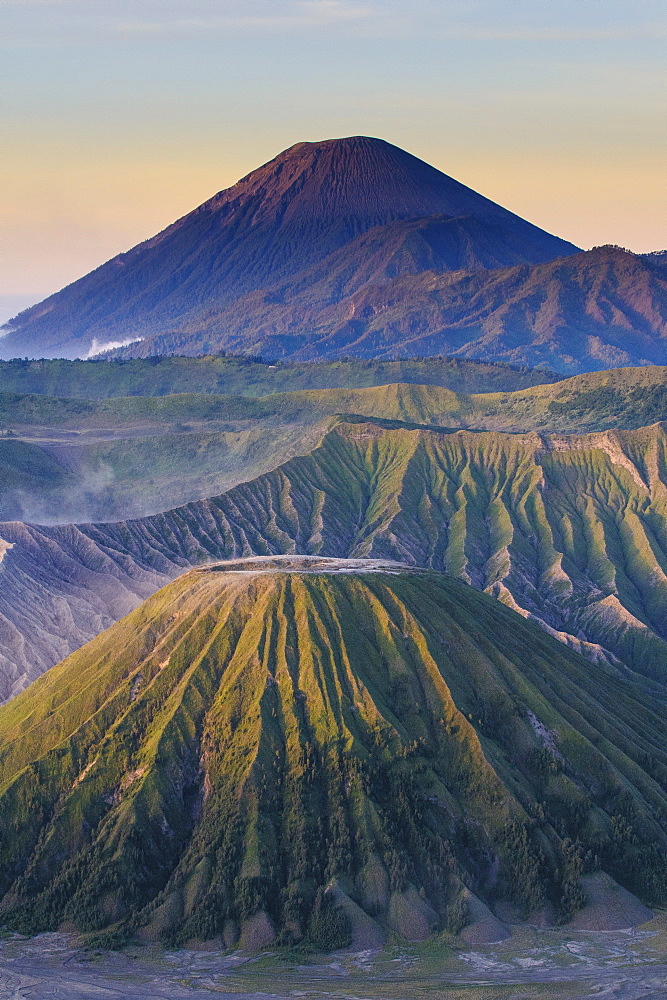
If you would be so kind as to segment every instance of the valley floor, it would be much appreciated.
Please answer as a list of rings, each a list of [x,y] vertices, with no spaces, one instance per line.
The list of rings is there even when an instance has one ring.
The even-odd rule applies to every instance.
[[[471,951],[435,944],[387,948],[382,952],[338,953],[331,956],[287,959],[271,952],[255,957],[212,951],[159,952],[149,948],[128,949],[122,953],[89,952],[77,948],[74,940],[63,934],[43,934],[31,939],[15,936],[0,941],[0,1000],[200,1000],[226,997],[235,1000],[286,1000],[297,997],[307,1000],[583,1000],[592,996],[617,1000],[663,1000],[667,995],[667,914],[662,914],[639,930],[608,932],[541,931],[525,928],[517,929],[510,940]]]

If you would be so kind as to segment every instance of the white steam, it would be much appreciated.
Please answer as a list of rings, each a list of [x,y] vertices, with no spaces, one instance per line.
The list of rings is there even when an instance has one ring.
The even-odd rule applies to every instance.
[[[111,350],[124,347],[141,341],[145,338],[139,336],[117,341],[99,342],[97,338],[93,338],[91,345],[87,353],[82,358],[86,360]]]

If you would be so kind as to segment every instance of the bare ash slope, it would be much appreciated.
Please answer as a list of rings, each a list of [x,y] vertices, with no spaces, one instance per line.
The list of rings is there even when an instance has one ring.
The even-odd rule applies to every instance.
[[[650,904],[667,902],[667,705],[665,689],[646,695],[638,678],[591,664],[497,602],[442,574],[380,563],[285,559],[216,565],[186,573],[0,709],[0,921],[22,933],[56,928],[67,922],[112,944],[130,934],[175,943],[214,938],[245,949],[306,939],[319,948],[380,946],[388,932],[416,941],[443,929],[493,941],[508,934],[498,916],[566,921],[585,903],[579,879],[587,868],[613,890],[615,878]],[[634,899],[635,921],[651,914]]]
[[[2,697],[6,697],[119,618],[187,567],[218,559],[258,554],[293,553],[389,558],[449,572],[533,618],[591,659],[624,665],[664,681],[667,662],[667,442],[664,425],[579,436],[519,435],[463,431],[448,433],[348,417],[332,427],[314,451],[219,496],[146,518],[109,524],[42,526],[7,521],[0,526],[5,548],[0,565],[0,626],[2,630]]]

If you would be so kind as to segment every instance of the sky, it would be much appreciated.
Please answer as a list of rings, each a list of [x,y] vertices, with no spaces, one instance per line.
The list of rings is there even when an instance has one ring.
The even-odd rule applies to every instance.
[[[665,54],[667,11],[659,0],[238,0],[3,0],[0,10],[3,105],[1,319],[38,300],[156,232],[293,143],[356,134],[379,136],[404,148],[536,224],[584,248],[611,242],[640,253],[665,247]]]

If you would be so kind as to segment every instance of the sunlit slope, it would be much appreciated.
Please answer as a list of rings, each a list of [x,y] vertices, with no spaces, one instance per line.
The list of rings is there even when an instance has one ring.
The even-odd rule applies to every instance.
[[[155,936],[174,942],[223,936],[228,945],[308,938],[324,948],[391,931],[415,939],[443,928],[457,930],[475,915],[471,892],[491,905],[508,901],[520,917],[542,910],[547,919],[567,919],[582,902],[578,879],[584,868],[601,868],[649,902],[664,902],[667,853],[667,719],[664,687],[644,696],[637,678],[589,663],[486,595],[437,573],[358,565],[351,571],[287,560],[276,567],[251,565],[194,570],[178,579],[0,709],[0,920],[25,933],[62,926]]]
[[[569,433],[611,429],[628,429],[642,426],[667,419],[667,366],[645,366],[630,368],[621,368],[583,374],[549,385],[530,387],[523,391],[474,394],[466,398],[478,426],[512,431],[543,430]]]
[[[0,529],[5,545],[0,566],[3,693],[5,697],[109,625],[186,568],[214,559],[256,554],[289,553],[388,557],[448,571],[544,623],[589,657],[621,662],[648,675],[664,678],[667,661],[667,533],[666,436],[663,424],[633,431],[566,437],[459,432],[449,433],[390,426],[361,419],[337,423],[311,453],[210,500],[193,503],[161,515],[113,524],[44,526],[4,523]]]

